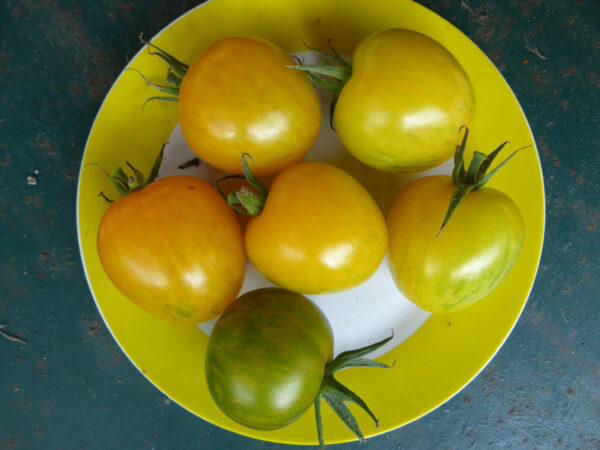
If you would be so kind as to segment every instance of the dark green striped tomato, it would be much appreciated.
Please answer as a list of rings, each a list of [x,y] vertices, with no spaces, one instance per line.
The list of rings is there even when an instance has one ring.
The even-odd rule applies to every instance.
[[[211,394],[219,408],[232,419],[250,428],[268,430],[280,428],[294,421],[313,404],[318,393],[325,373],[325,368],[332,355],[333,342],[332,331],[326,317],[312,302],[300,294],[277,288],[265,288],[246,293],[228,307],[217,322],[208,343],[205,366],[207,383]]]
[[[334,374],[341,369],[356,367],[391,368],[386,364],[364,357],[392,340],[393,335],[368,346],[340,353],[336,358],[332,359],[333,337],[329,322],[317,306],[300,294],[279,288],[264,288],[246,293],[229,305],[217,322],[208,343],[205,364],[206,378],[210,393],[220,409],[233,420],[247,427],[264,430],[271,430],[283,427],[295,421],[313,404],[315,413],[319,443],[323,446],[320,400],[325,400],[350,430],[362,441],[363,436],[355,418],[345,404],[353,403],[360,407],[378,424],[376,417],[359,396],[335,379]]]

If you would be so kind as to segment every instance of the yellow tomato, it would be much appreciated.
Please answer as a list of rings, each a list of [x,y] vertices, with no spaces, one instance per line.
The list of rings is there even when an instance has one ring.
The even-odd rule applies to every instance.
[[[441,164],[453,155],[459,127],[471,124],[475,110],[474,92],[467,74],[453,55],[433,39],[417,32],[400,29],[389,29],[372,34],[363,40],[355,50],[352,60],[352,75],[343,87],[335,106],[334,123],[339,138],[350,153],[367,165],[384,171],[421,171]]]
[[[396,284],[403,295],[425,310],[433,312],[446,312],[460,310],[484,298],[505,278],[519,255],[524,239],[524,225],[520,212],[512,200],[502,192],[492,188],[482,188],[471,191],[462,200],[441,232],[440,228],[456,187],[450,176],[431,176],[414,181],[401,191],[394,203],[388,218],[390,266]]]
[[[311,148],[318,135],[321,119],[321,111],[319,99],[314,88],[305,74],[288,67],[294,65],[295,61],[279,47],[265,39],[249,36],[239,36],[221,39],[213,44],[187,69],[179,90],[179,101],[181,129],[186,141],[199,157],[212,165],[231,173],[241,173],[240,160],[244,152],[250,153],[254,160],[254,174],[275,173],[301,160]]]
[[[250,219],[245,233],[246,249],[249,259],[258,271],[275,284],[293,291],[306,294],[318,294],[348,289],[366,281],[377,268],[385,255],[387,244],[387,234],[385,220],[380,210],[370,195],[360,183],[344,171],[330,164],[319,162],[307,162],[296,165],[281,172],[274,180],[261,214]]]
[[[185,176],[172,176],[151,183],[142,189],[126,195],[112,204],[102,218],[97,237],[97,247],[101,263],[110,280],[127,298],[150,313],[167,320],[189,323],[204,322],[217,316],[236,298],[244,278],[246,263],[242,231],[235,214],[212,186],[197,178]]]

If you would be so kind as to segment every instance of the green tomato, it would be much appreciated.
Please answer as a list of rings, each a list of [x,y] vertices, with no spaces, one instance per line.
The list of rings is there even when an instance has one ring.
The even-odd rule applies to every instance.
[[[318,307],[301,294],[279,288],[263,288],[246,293],[228,306],[215,325],[208,343],[205,364],[206,380],[212,397],[219,408],[234,421],[254,429],[271,430],[283,427],[298,419],[312,404],[315,408],[319,441],[323,445],[320,407],[321,399],[325,400],[359,439],[364,438],[354,418],[345,404],[352,401],[362,408],[377,422],[377,420],[362,399],[338,382],[333,375],[337,370],[350,367],[372,367],[389,368],[384,364],[363,357],[388,342],[392,336],[366,347],[342,353],[332,360],[333,336],[328,320]]]
[[[218,321],[210,337],[206,357],[206,376],[210,392],[217,405],[232,419],[248,427],[267,430],[280,428],[294,421],[311,406],[319,390],[324,374],[325,366],[332,356],[333,342],[332,332],[329,323],[321,311],[311,302],[299,294],[281,289],[269,288],[247,293],[231,305]]]

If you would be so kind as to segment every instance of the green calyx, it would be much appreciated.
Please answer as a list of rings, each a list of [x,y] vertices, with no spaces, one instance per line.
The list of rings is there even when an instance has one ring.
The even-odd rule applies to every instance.
[[[155,100],[177,102],[178,100],[181,83],[190,66],[182,62],[160,48],[143,38],[143,34],[140,34],[140,39],[147,47],[150,55],[155,55],[159,57],[168,64],[169,68],[164,83],[156,83],[148,79],[138,69],[127,69],[137,72],[147,83],[161,92],[168,94],[165,96],[155,96],[147,99],[142,108],[149,102]]]
[[[304,71],[315,83],[332,92],[333,96],[330,106],[330,126],[334,130],[333,119],[333,115],[336,103],[343,88],[352,75],[352,68],[350,64],[343,59],[331,44],[331,39],[328,43],[330,51],[323,50],[307,46],[310,50],[320,53],[327,58],[331,58],[337,64],[332,64],[326,59],[322,59],[319,64],[313,65],[308,65],[300,64],[288,67]]]
[[[494,174],[519,151],[530,146],[522,147],[516,150],[509,156],[492,170],[487,172],[495,158],[508,142],[507,140],[501,144],[492,152],[487,154],[477,151],[474,152],[470,163],[467,169],[465,169],[464,154],[469,131],[467,127],[463,126],[465,131],[462,141],[457,147],[454,157],[454,167],[452,176],[456,189],[451,198],[449,206],[440,229],[437,234],[438,237],[458,206],[468,193],[485,185]]]
[[[103,170],[107,177],[113,184],[121,197],[144,188],[155,180],[161,164],[163,156],[165,144],[164,144],[159,153],[147,178],[137,169],[127,161],[126,162],[127,167],[131,170],[132,175],[128,175],[122,167],[117,168],[111,175],[102,167],[98,166]],[[115,201],[105,196],[103,192],[98,194],[111,204]]]
[[[244,175],[228,175],[216,181],[216,186],[220,194],[227,202],[232,209],[239,213],[254,216],[260,215],[264,207],[269,192],[263,183],[255,178],[251,172],[246,157],[252,161],[252,157],[247,153],[243,153],[241,159]],[[249,183],[255,190],[248,189],[246,186],[242,186],[239,190],[231,192],[227,195],[225,195],[220,185],[221,182],[228,179],[243,179]]]
[[[391,340],[394,334],[374,344],[358,349],[341,353],[326,365],[324,377],[319,391],[314,401],[314,405],[317,425],[319,444],[322,450],[324,447],[320,404],[322,399],[329,405],[351,431],[363,442],[364,438],[355,418],[346,405],[348,403],[354,403],[361,407],[374,421],[378,428],[378,420],[366,404],[359,396],[337,381],[334,377],[334,373],[344,368],[355,367],[366,367],[389,368],[393,367],[364,357],[364,356],[381,347]]]

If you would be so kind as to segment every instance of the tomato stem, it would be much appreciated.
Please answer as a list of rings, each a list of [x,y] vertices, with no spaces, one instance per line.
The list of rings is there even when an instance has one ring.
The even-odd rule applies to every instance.
[[[156,179],[163,157],[165,145],[164,143],[159,153],[147,178],[137,169],[126,160],[126,164],[134,175],[132,176],[127,174],[122,167],[119,167],[110,175],[103,167],[96,163],[92,163],[85,166],[94,165],[100,167],[107,177],[115,187],[121,197],[136,191],[140,190],[151,183]],[[110,203],[115,201],[109,198],[101,191],[98,195]]]
[[[242,154],[242,166],[244,175],[228,175],[216,181],[216,186],[219,192],[233,210],[239,213],[254,216],[260,215],[264,207],[268,194],[268,190],[263,183],[255,178],[251,172],[248,164],[245,158],[249,158],[252,162],[252,157],[247,153]],[[226,196],[221,188],[220,183],[227,179],[245,179],[250,185],[256,189],[256,193],[243,185],[239,190],[231,192]]]
[[[128,69],[136,72],[150,85],[156,89],[168,95],[166,96],[155,96],[148,99],[143,103],[142,110],[148,102],[155,100],[178,102],[179,91],[183,78],[187,72],[189,66],[150,42],[145,40],[142,33],[139,37],[142,43],[146,45],[150,55],[155,55],[159,57],[168,64],[169,68],[166,77],[166,83],[162,84],[156,83],[150,80],[146,77],[137,69],[132,68]]]
[[[157,55],[167,63],[172,71],[179,79],[183,79],[186,73],[189,68],[188,64],[182,62],[149,41],[146,41],[143,36],[142,32],[139,37],[142,43],[144,43],[147,47],[150,55]]]
[[[347,408],[346,403],[354,403],[361,407],[373,420],[378,428],[378,420],[362,399],[357,395],[334,378],[334,373],[344,368],[355,367],[366,367],[391,368],[391,366],[366,358],[364,356],[383,346],[393,338],[393,332],[392,335],[374,344],[354,350],[341,353],[326,365],[325,372],[319,392],[316,397],[314,403],[319,443],[322,450],[324,446],[322,431],[321,413],[320,406],[321,400],[324,400],[334,411],[351,431],[358,437],[360,441],[364,440],[362,433],[351,411]]]
[[[319,393],[316,397],[314,401],[314,405],[317,427],[319,445],[321,449],[324,449],[324,444],[322,428],[322,424],[321,411],[320,406],[322,397]]]
[[[301,63],[289,67],[306,72],[310,79],[317,84],[331,92],[333,95],[330,105],[330,127],[334,130],[333,117],[336,103],[343,88],[352,75],[352,68],[350,64],[342,58],[335,48],[331,44],[331,39],[327,42],[331,51],[327,51],[320,49],[311,47],[305,44],[307,48],[315,52],[322,54],[325,58],[315,65],[306,65]],[[337,64],[331,64],[327,59],[333,59]]]
[[[460,130],[465,130],[462,141],[457,147],[454,157],[454,167],[452,176],[456,189],[451,198],[450,203],[442,224],[436,236],[437,238],[450,219],[456,209],[468,193],[485,185],[494,174],[519,151],[525,148],[531,147],[531,145],[525,146],[516,150],[490,172],[487,172],[495,158],[508,142],[508,140],[500,144],[495,150],[488,154],[477,151],[474,152],[468,168],[469,169],[465,169],[464,154],[469,131],[467,126],[462,126]]]
[[[142,106],[142,111],[143,111],[145,107],[149,102],[157,100],[161,101],[174,102],[178,103],[178,97],[162,96],[154,96],[147,99]]]
[[[143,80],[149,85],[162,92],[175,96],[179,96],[179,86],[174,84],[162,84],[156,83],[144,76],[140,70],[133,68],[128,68],[127,71],[132,71],[138,73]]]

